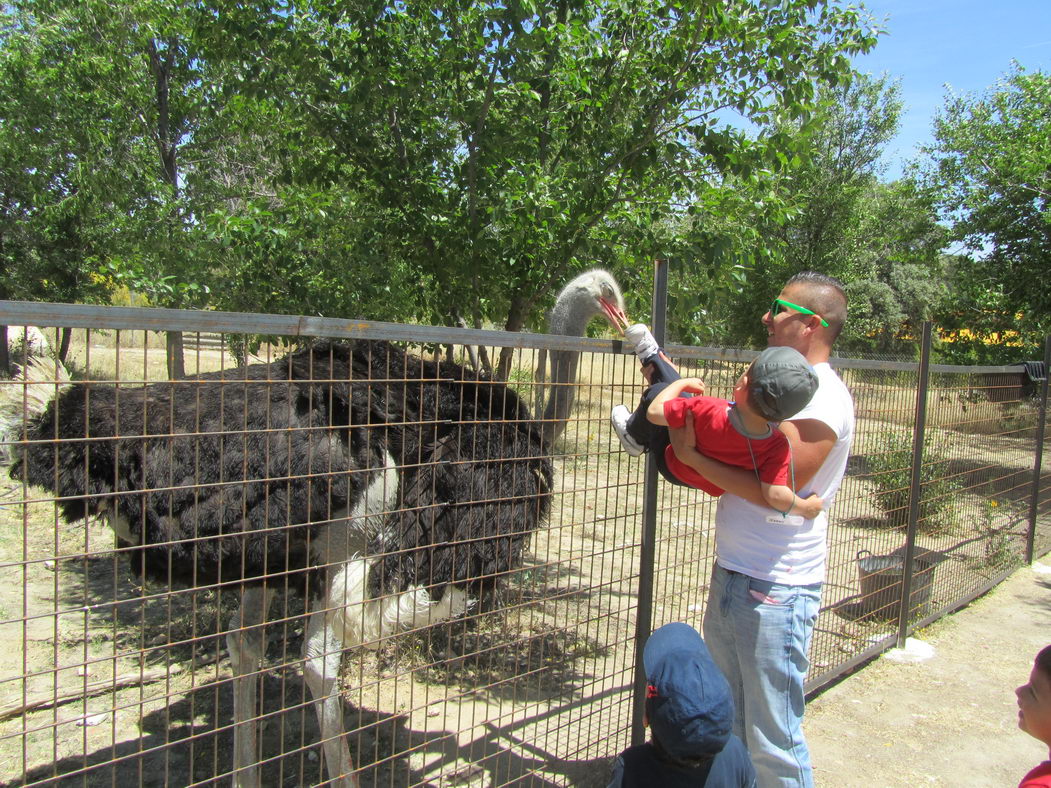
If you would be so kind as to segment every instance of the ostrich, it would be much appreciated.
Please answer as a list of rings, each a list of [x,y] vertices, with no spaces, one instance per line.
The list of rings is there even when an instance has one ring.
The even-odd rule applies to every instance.
[[[356,646],[375,647],[385,635],[463,614],[470,598],[518,563],[533,530],[546,518],[550,505],[552,420],[567,420],[571,397],[562,397],[539,423],[511,388],[453,364],[424,361],[382,341],[318,342],[272,363],[138,387],[69,382],[60,366],[26,375],[47,382],[8,387],[8,402],[0,402],[0,434],[12,436],[10,476],[50,490],[66,522],[104,514],[138,575],[169,585],[240,588],[240,611],[231,618],[227,641],[234,678],[234,785],[259,786],[256,676],[266,651],[265,624],[272,599],[279,589],[298,588],[307,596],[310,611],[303,642],[304,677],[315,703],[326,766],[333,783],[348,788],[358,784],[344,729],[338,679],[343,650]],[[582,331],[591,317],[602,316],[619,329],[626,323],[620,291],[610,274],[597,270],[579,276],[563,290],[552,313],[552,332]],[[552,383],[568,383],[576,361],[563,353]]]

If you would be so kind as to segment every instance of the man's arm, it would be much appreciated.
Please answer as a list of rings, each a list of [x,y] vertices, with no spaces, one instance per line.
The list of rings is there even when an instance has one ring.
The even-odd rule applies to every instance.
[[[754,471],[727,465],[700,454],[695,447],[692,413],[687,412],[685,425],[682,429],[669,428],[670,441],[677,458],[714,484],[725,490],[760,506],[768,506]],[[835,443],[836,437],[834,432],[828,425],[816,420],[807,419],[795,422],[781,422],[781,430],[792,445],[795,485],[797,491],[807,484],[827,457]]]
[[[837,437],[833,429],[825,423],[814,419],[805,419],[797,421],[785,421],[780,424],[781,431],[788,439],[792,449],[795,483],[795,487],[797,491],[809,483],[827,458],[835,445]]]

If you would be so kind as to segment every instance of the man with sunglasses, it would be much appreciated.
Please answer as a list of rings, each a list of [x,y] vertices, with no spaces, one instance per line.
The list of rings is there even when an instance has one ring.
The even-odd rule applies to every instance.
[[[669,432],[676,456],[726,493],[719,500],[716,515],[716,558],[703,625],[704,638],[733,691],[736,709],[735,732],[747,744],[761,786],[813,786],[813,774],[802,728],[808,647],[818,612],[825,571],[827,512],[841,483],[854,430],[854,407],[848,390],[829,364],[832,346],[846,321],[847,305],[841,282],[821,274],[806,271],[790,278],[761,320],[768,330],[768,346],[792,347],[804,356],[818,375],[818,388],[808,406],[780,426],[791,443],[799,495],[816,494],[825,500],[825,508],[815,520],[772,518],[754,475],[703,456],[693,447],[693,424]]]

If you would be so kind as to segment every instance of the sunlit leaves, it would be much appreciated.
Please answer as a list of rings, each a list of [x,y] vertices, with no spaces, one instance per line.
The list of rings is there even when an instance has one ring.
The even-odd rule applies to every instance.
[[[953,234],[971,250],[972,259],[957,268],[968,291],[994,293],[998,303],[975,313],[978,332],[998,333],[1007,323],[1032,345],[1039,345],[1039,335],[1051,331],[1051,283],[1046,275],[1051,257],[1051,75],[1041,71],[1028,73],[1018,65],[983,96],[950,96],[935,124],[935,137],[928,177],[938,192],[945,217],[952,222]]]
[[[817,111],[816,87],[840,83],[848,72],[845,55],[871,46],[875,35],[869,22],[841,2],[708,0],[692,3],[638,0],[528,0],[379,5],[318,0],[304,3],[144,0],[114,6],[101,0],[22,0],[7,17],[25,16],[38,52],[66,53],[33,65],[49,85],[64,82],[59,111],[79,120],[52,130],[61,148],[83,133],[78,157],[111,150],[112,168],[96,157],[77,189],[108,198],[109,269],[164,302],[398,318],[538,327],[556,286],[585,265],[607,264],[632,286],[655,256],[693,258],[715,291],[737,289],[746,266],[725,234],[696,230],[698,218],[737,198],[726,191],[699,210],[709,189],[758,194],[769,175],[799,163],[772,121],[786,118],[802,124]],[[149,52],[169,64],[166,127]],[[733,111],[756,126],[755,136],[730,130],[724,113]],[[751,231],[730,225],[741,215],[722,214],[713,222],[738,239]],[[769,217],[785,215],[778,198],[765,196],[761,208]]]

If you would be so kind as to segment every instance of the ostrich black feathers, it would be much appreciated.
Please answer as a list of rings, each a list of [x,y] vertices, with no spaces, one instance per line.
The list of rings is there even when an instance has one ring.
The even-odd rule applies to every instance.
[[[326,342],[315,343],[274,362],[153,385],[69,383],[60,365],[43,366],[0,390],[0,435],[10,439],[11,476],[49,490],[67,521],[98,513],[109,520],[136,572],[162,584],[204,587],[228,583],[240,592],[240,604],[226,631],[234,704],[232,783],[239,788],[261,787],[258,710],[259,669],[265,658],[270,602],[282,588],[307,586],[309,594],[302,644],[303,676],[318,715],[319,737],[331,785],[358,788],[357,771],[345,735],[339,677],[344,649],[376,646],[389,635],[461,615],[470,608],[469,591],[488,587],[519,565],[531,534],[546,517],[551,505],[552,468],[548,453],[569,418],[574,392],[575,352],[557,351],[549,381],[537,370],[551,396],[542,421],[536,422],[512,388],[454,365],[426,361],[385,342]],[[606,271],[582,273],[563,288],[550,314],[550,332],[580,336],[593,317],[602,316],[614,327],[628,325],[618,285]]]
[[[398,473],[397,504],[372,531],[367,553],[379,561],[369,580],[373,591],[400,591],[411,585],[436,586],[455,581],[485,586],[518,562],[532,531],[548,512],[552,470],[544,452],[540,429],[514,391],[452,364],[424,361],[384,342],[320,342],[274,362],[145,386],[77,383],[64,388],[41,415],[26,424],[10,475],[54,492],[66,520],[108,514],[128,552],[133,570],[160,583],[201,587],[218,583],[251,582],[283,574],[297,587],[314,560],[310,546],[320,526],[346,517],[367,487],[393,461]]]
[[[447,583],[468,583],[475,588],[492,586],[505,571],[518,564],[530,536],[549,511],[552,469],[543,441],[542,430],[518,395],[510,387],[447,362],[429,362],[402,352],[387,343],[369,343],[368,351],[354,354],[358,374],[383,379],[372,386],[371,416],[383,427],[385,442],[399,470],[398,502],[366,553],[379,559],[370,579],[371,592],[401,590],[413,585],[432,587]]]

